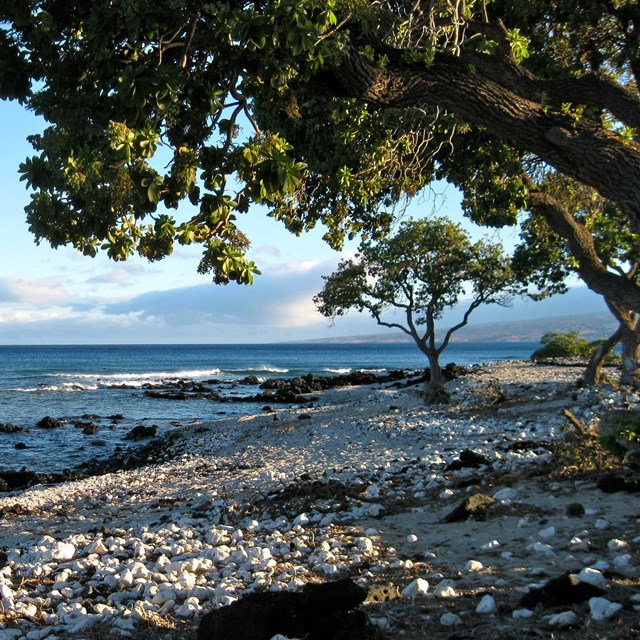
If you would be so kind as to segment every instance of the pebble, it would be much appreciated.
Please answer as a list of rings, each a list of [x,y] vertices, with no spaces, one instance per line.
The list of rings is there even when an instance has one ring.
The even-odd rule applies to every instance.
[[[460,616],[450,612],[448,612],[443,614],[440,618],[440,623],[444,626],[455,626],[461,624],[462,620]]]
[[[611,539],[607,544],[608,547],[611,551],[615,551],[623,549],[627,547],[628,545],[625,541],[618,539]]]
[[[517,491],[512,488],[508,487],[503,489],[496,492],[493,496],[494,499],[500,501],[509,501],[514,499],[517,495]]]
[[[591,618],[595,621],[601,621],[615,616],[623,607],[623,605],[619,603],[614,603],[602,597],[594,597],[589,600],[589,606],[591,613]]]
[[[491,595],[485,594],[476,608],[476,612],[480,614],[491,614],[496,612],[497,608],[495,600]]]
[[[410,598],[418,596],[427,594],[429,589],[429,585],[428,581],[422,578],[417,578],[407,585],[401,592],[402,596],[406,598]]]
[[[540,531],[538,534],[542,539],[547,540],[554,538],[556,535],[556,528],[552,526],[550,527]]]
[[[582,582],[588,583],[602,589],[605,589],[607,585],[606,579],[600,570],[590,567],[586,567],[579,572],[576,577]]]
[[[579,620],[577,614],[572,611],[565,611],[547,617],[548,625],[555,627],[568,627],[577,624],[578,620]]]
[[[481,549],[485,551],[492,551],[497,549],[500,547],[500,543],[496,540],[495,539],[491,541],[482,545]]]

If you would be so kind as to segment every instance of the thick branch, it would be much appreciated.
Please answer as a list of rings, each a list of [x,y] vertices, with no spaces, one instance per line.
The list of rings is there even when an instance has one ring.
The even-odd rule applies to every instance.
[[[528,92],[524,86],[520,94],[513,89],[514,78],[520,75],[517,71],[504,79],[496,77],[491,67],[496,63],[491,57],[463,54],[458,57],[442,54],[437,55],[432,65],[404,62],[399,52],[391,52],[387,66],[383,68],[369,63],[355,51],[334,73],[344,93],[383,107],[438,106],[453,112],[470,123],[484,127],[513,144],[536,155],[562,173],[594,188],[603,196],[615,203],[637,229],[640,225],[640,145],[624,141],[585,118],[576,119],[536,100],[522,96]]]
[[[444,339],[437,352],[441,354],[448,345],[453,334],[454,333],[468,324],[469,317],[474,310],[483,303],[483,299],[474,299],[465,312],[461,321],[455,325],[449,328],[445,335]]]
[[[589,288],[604,296],[606,300],[625,309],[631,309],[640,313],[640,286],[626,277],[609,272],[599,258],[592,235],[584,226],[580,225],[566,208],[550,195],[539,192],[531,192],[530,197],[530,208],[533,213],[543,217],[551,229],[568,243],[572,255],[578,262],[578,272]]]

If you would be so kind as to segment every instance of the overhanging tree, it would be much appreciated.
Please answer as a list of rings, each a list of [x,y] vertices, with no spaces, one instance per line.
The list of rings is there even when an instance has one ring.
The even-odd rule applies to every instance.
[[[504,256],[500,245],[480,241],[473,244],[464,229],[445,218],[426,218],[418,221],[404,221],[395,235],[376,243],[364,242],[355,258],[341,261],[337,271],[325,278],[325,287],[314,299],[319,311],[327,317],[341,316],[351,309],[368,312],[380,326],[399,329],[411,337],[429,360],[428,395],[431,401],[446,401],[445,380],[440,364],[440,357],[450,342],[452,335],[467,325],[472,312],[482,304],[508,304],[515,287],[509,261]],[[447,308],[458,305],[463,309],[461,320],[446,330],[440,343],[436,331],[436,322]]]
[[[242,256],[249,242],[237,229],[235,216],[247,211],[251,202],[263,203],[296,234],[324,221],[329,243],[339,248],[345,233],[377,235],[389,228],[389,216],[380,214],[404,196],[413,194],[437,175],[449,178],[464,190],[467,201],[481,204],[474,214],[489,223],[528,207],[551,220],[590,267],[588,285],[630,309],[640,311],[640,287],[593,260],[580,228],[570,223],[561,206],[542,189],[535,171],[551,168],[594,188],[636,229],[640,220],[639,63],[640,10],[634,0],[529,1],[285,0],[208,2],[167,0],[87,3],[70,0],[5,0],[0,8],[0,96],[21,99],[52,123],[52,127],[32,140],[37,154],[22,165],[23,176],[35,191],[27,216],[37,240],[73,245],[91,256],[102,246],[116,260],[137,251],[153,261],[170,253],[175,242],[204,244],[200,271],[213,272],[215,280],[249,282],[256,267]],[[182,200],[191,202],[196,212],[168,215],[159,206],[176,207]],[[242,114],[251,125],[248,135],[237,135]],[[156,161],[159,147],[167,152]]]

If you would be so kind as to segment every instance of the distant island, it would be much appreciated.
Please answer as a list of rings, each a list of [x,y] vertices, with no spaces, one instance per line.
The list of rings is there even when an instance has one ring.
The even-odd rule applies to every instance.
[[[556,316],[524,320],[520,320],[470,324],[455,334],[451,343],[502,342],[537,342],[545,334],[553,331],[565,333],[577,331],[589,341],[607,337],[615,331],[617,324],[613,316],[608,313],[592,313],[590,314]],[[411,342],[411,338],[402,332],[389,330],[383,333],[381,328],[379,333],[300,341],[294,343],[329,343],[337,344],[398,343]],[[444,334],[444,329],[439,332],[440,337]]]

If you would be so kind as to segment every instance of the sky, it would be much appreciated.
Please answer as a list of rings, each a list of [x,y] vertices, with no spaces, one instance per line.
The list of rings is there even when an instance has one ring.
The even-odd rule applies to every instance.
[[[46,242],[37,246],[25,220],[24,206],[29,203],[29,192],[19,179],[18,165],[33,152],[26,138],[42,129],[44,123],[15,103],[0,101],[0,172],[2,231],[0,238],[0,344],[260,343],[317,339],[387,332],[368,316],[351,312],[333,323],[317,312],[311,299],[323,286],[322,276],[331,274],[342,257],[354,254],[358,242],[347,243],[342,254],[331,249],[322,239],[321,228],[296,238],[257,206],[239,218],[238,225],[252,242],[249,256],[263,271],[252,286],[212,284],[210,276],[196,273],[201,251],[198,247],[177,247],[173,254],[161,262],[150,263],[138,257],[117,264],[101,253],[95,258],[85,257],[70,247],[52,249]],[[436,212],[463,223],[476,239],[487,234],[461,217],[458,193],[450,186],[438,185],[436,190],[417,200],[408,213],[415,216]],[[505,321],[558,314],[557,302],[541,304],[519,301],[510,308],[490,307],[476,312],[477,322]],[[581,312],[600,311],[605,307],[594,294],[581,303]],[[515,241],[514,232],[506,231],[501,239],[508,245]]]

